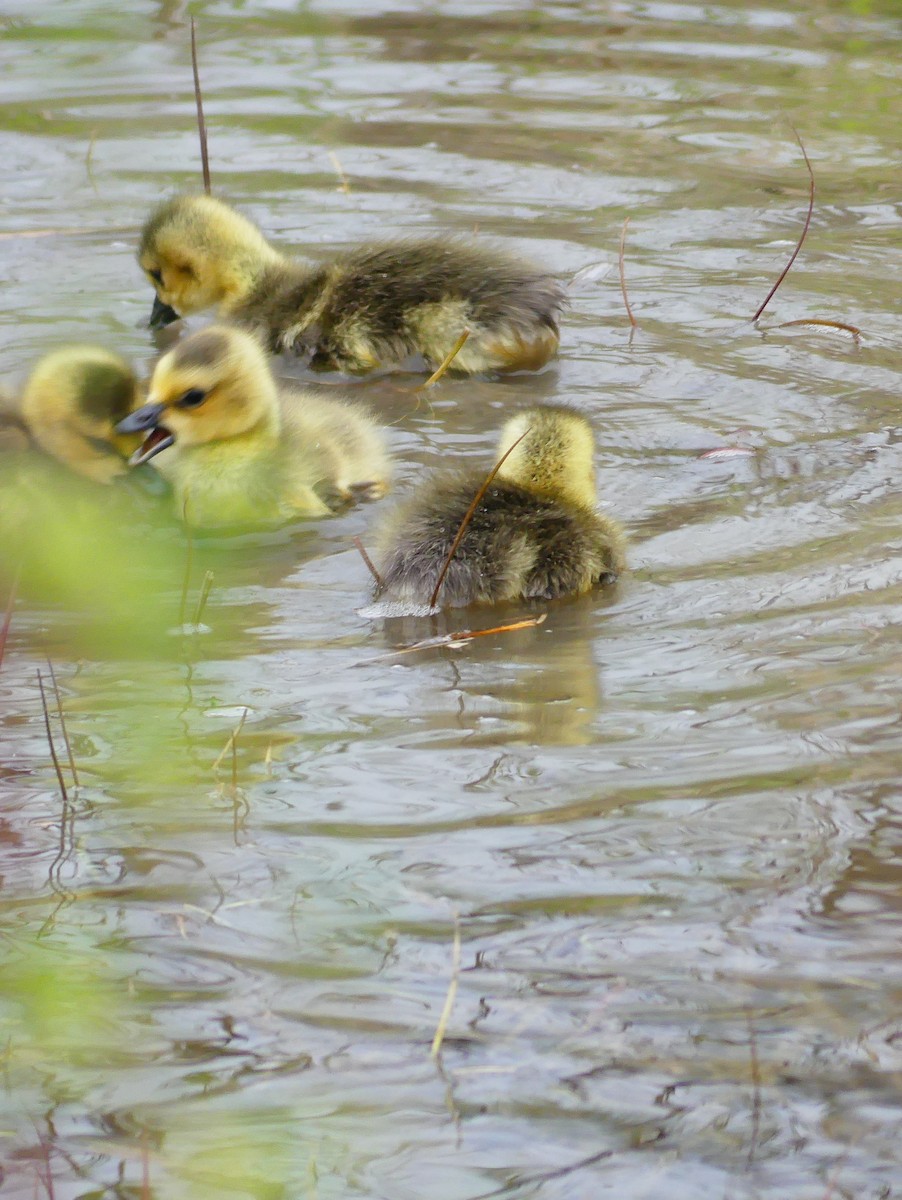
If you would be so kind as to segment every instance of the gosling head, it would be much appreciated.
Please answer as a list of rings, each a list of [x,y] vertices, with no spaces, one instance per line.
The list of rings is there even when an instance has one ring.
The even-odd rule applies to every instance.
[[[594,436],[589,422],[574,410],[564,407],[543,405],[523,411],[504,424],[499,442],[498,457],[511,451],[499,470],[497,477],[536,492],[561,498],[584,507],[594,507],[597,501],[594,467]]]
[[[264,267],[279,258],[255,225],[221,200],[201,194],[177,196],[166,201],[153,212],[144,226],[138,252],[138,262],[155,289],[156,295],[150,322],[152,327],[162,327],[179,318],[220,304],[227,308],[247,295]]]
[[[278,433],[279,411],[277,390],[264,351],[252,335],[226,326],[211,326],[188,337],[157,362],[150,385],[148,401],[118,424],[119,433],[145,432],[145,440],[129,461],[134,466],[147,461],[176,442],[183,449],[231,439],[262,429]]]
[[[37,443],[77,472],[105,482],[116,474],[115,465],[123,462],[135,447],[135,439],[117,432],[117,425],[139,403],[140,391],[134,372],[122,358],[100,347],[88,345],[73,345],[60,348],[46,355],[38,362],[26,382],[21,402],[22,418]],[[108,455],[112,469],[107,473],[100,470],[99,461]]]

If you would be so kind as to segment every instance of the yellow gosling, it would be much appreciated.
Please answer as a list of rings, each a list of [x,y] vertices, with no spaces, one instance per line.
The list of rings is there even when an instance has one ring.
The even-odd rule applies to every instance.
[[[518,600],[551,599],[585,593],[598,584],[612,584],[625,567],[625,538],[618,522],[597,512],[593,462],[594,438],[588,421],[566,407],[538,406],[513,417],[503,426],[496,461],[515,445],[480,502],[453,557],[436,602],[439,607]],[[390,517],[380,541],[379,568],[382,584],[376,586],[375,596],[410,611],[427,609],[461,522],[489,472],[488,468],[435,475],[417,488]]]
[[[173,487],[177,508],[195,526],[210,528],[277,525],[296,518],[326,516],[356,499],[373,499],[385,493],[390,477],[390,466],[382,434],[367,413],[357,405],[277,385],[262,347],[252,335],[229,326],[211,326],[186,338],[156,363],[147,403],[119,424],[120,433],[146,432],[145,441],[130,461],[136,465],[152,459]]]
[[[465,327],[471,334],[451,366],[462,373],[540,369],[555,354],[559,341],[558,322],[565,298],[563,285],[542,269],[506,252],[459,238],[399,241],[353,249],[320,266],[304,264],[276,252],[253,223],[222,201],[205,195],[180,195],[163,203],[148,219],[142,234],[137,260],[157,292],[150,323],[156,327],[215,306],[219,314],[259,333],[272,353],[290,351],[309,355],[313,366],[356,372],[397,365],[417,354],[433,369],[447,356]]]
[[[139,403],[139,387],[132,368],[120,357],[100,347],[89,345],[73,345],[59,348],[40,359],[27,380],[19,402],[6,401],[2,406],[0,444],[8,448],[23,448],[33,444],[78,474],[100,484],[109,484],[128,471],[128,458],[138,443],[137,439],[116,432],[116,424]]]

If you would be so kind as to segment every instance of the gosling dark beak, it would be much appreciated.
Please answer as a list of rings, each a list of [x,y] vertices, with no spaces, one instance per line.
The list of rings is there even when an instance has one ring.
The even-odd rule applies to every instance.
[[[120,433],[133,433],[150,431],[142,444],[129,459],[129,466],[141,465],[174,443],[174,435],[160,423],[164,410],[164,404],[153,402],[144,405],[119,422],[115,429]]]
[[[161,329],[180,319],[179,314],[171,307],[163,303],[157,294],[155,296],[149,323],[149,327],[153,329]]]
[[[159,423],[164,411],[164,404],[157,402],[150,402],[143,405],[131,413],[117,424],[116,429],[117,433],[135,433],[155,428]]]

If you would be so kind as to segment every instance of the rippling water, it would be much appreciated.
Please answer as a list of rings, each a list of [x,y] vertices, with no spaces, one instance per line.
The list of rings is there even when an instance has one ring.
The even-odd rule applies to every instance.
[[[595,421],[604,505],[629,528],[632,570],[614,593],[550,607],[544,625],[447,649],[391,653],[464,621],[366,620],[367,576],[350,539],[369,536],[378,508],[233,546],[170,535],[121,544],[122,570],[97,571],[90,531],[74,549],[88,587],[44,592],[25,571],[0,678],[0,864],[6,1000],[0,1008],[4,1197],[475,1197],[874,1200],[897,1193],[901,1071],[899,620],[901,616],[898,115],[902,10],[893,0],[776,4],[376,0],[197,2],[214,182],[282,245],[313,257],[382,233],[479,229],[569,275],[592,262],[611,266],[574,286],[559,362],[540,375],[496,381],[444,380],[423,402],[415,375],[343,382],[389,423],[403,481],[438,461],[488,462],[503,415],[520,403],[567,398]],[[199,183],[185,4],[0,3],[0,252],[4,262],[3,375],[13,383],[43,349],[71,339],[101,340],[147,368],[157,353],[146,328],[151,296],[132,259],[142,216],[162,193]],[[61,807],[35,677],[51,655],[82,783]],[[756,328],[748,323],[796,243],[806,211],[809,179],[789,121],[805,141],[818,186],[814,220],[801,256]],[[192,610],[206,569],[216,574],[201,633],[176,634],[185,566]],[[627,216],[625,269],[638,328],[631,334],[617,280],[618,238]],[[429,1055],[452,978],[457,982],[438,1066]],[[862,329],[860,342],[835,328],[781,324],[803,319],[845,321]],[[15,567],[1,564],[3,601]]]

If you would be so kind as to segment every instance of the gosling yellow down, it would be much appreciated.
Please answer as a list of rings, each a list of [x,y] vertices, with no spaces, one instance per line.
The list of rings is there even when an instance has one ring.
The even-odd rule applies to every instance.
[[[562,284],[540,268],[507,253],[460,238],[402,241],[355,248],[318,267],[280,255],[254,224],[223,201],[204,195],[180,195],[163,203],[151,215],[143,229],[137,260],[157,291],[150,325],[159,326],[208,308],[260,334],[271,352],[292,351],[310,356],[311,366],[357,372],[398,365],[411,356],[420,354],[431,368],[443,362],[466,327],[471,335],[453,360],[452,369],[465,373],[540,369],[555,354],[559,341],[558,322],[565,294]]]
[[[356,499],[374,499],[385,491],[391,474],[382,434],[368,414],[357,405],[277,385],[262,347],[252,335],[232,327],[213,325],[186,338],[156,363],[147,402],[119,424],[120,433],[145,432],[145,440],[130,460],[134,466],[152,459],[172,485],[177,508],[191,524],[206,528],[275,525],[297,518],[325,516]]]
[[[140,393],[136,376],[126,361],[101,347],[90,345],[70,345],[54,350],[40,359],[29,376],[18,401],[5,397],[0,405],[0,444],[11,449],[35,446],[80,475],[101,484],[109,484],[128,471],[128,459],[138,443],[136,437],[116,433],[116,425],[138,404]]]
[[[594,440],[589,422],[570,408],[547,405],[525,410],[503,425],[496,461],[508,454],[475,511],[450,564],[436,602],[439,607],[528,599],[551,599],[584,593],[599,584],[613,583],[624,568],[624,535],[616,521],[597,512],[593,462]],[[375,587],[375,596],[408,611],[427,609],[461,522],[490,472],[488,468],[435,475],[417,488],[390,517],[380,540],[379,571],[382,582]]]

